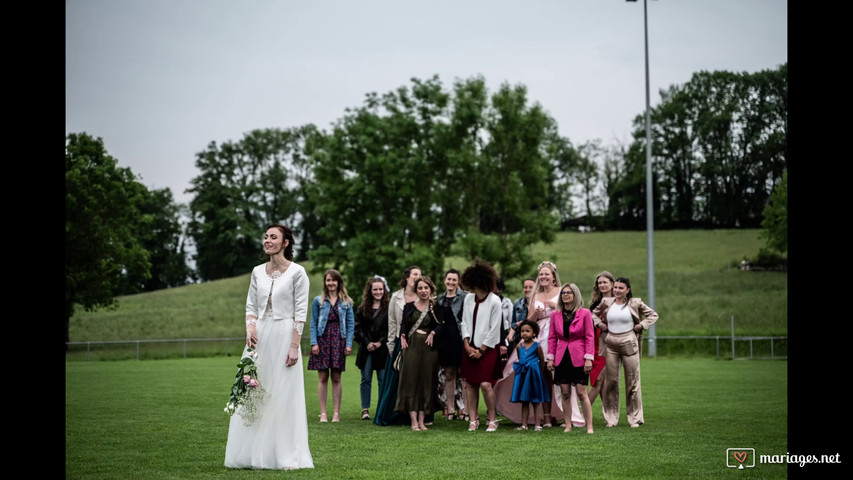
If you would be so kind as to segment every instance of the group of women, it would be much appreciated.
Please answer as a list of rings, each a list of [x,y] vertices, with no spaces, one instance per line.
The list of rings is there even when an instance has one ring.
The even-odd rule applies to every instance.
[[[639,361],[642,332],[658,319],[657,313],[631,294],[630,281],[605,271],[596,275],[589,307],[585,308],[580,288],[575,283],[561,283],[554,262],[541,262],[533,286],[526,285],[526,296],[514,305],[499,295],[497,272],[486,262],[478,261],[461,274],[453,268],[445,274],[446,292],[437,297],[434,283],[415,266],[406,269],[399,290],[392,295],[387,340],[386,368],[379,387],[380,396],[374,421],[377,425],[408,424],[415,430],[425,430],[430,422],[429,416],[443,408],[448,420],[460,416],[469,422],[469,431],[480,428],[479,399],[481,392],[486,408],[487,431],[497,430],[497,412],[516,423],[531,423],[545,427],[559,425],[565,418],[564,431],[571,431],[573,427],[586,427],[587,433],[593,433],[591,405],[601,396],[606,427],[616,426],[619,416],[619,371],[625,370],[628,424],[635,428],[643,423],[639,375]],[[541,414],[523,417],[520,402],[513,399],[516,363],[520,360],[515,330],[521,319],[536,322],[538,345],[543,351],[543,377],[549,398],[541,403]],[[436,368],[439,372],[437,391],[446,397],[436,401],[433,387]],[[414,323],[424,312],[431,314],[420,327]],[[501,360],[501,346],[511,349],[507,358]],[[399,371],[393,368],[397,356],[402,354]],[[362,399],[362,408],[367,409],[370,401]],[[518,319],[520,309],[527,317]],[[509,322],[506,303],[510,305]]]
[[[379,396],[373,421],[378,425],[406,424],[414,431],[425,431],[442,408],[447,419],[462,418],[468,421],[469,432],[480,428],[479,403],[481,393],[486,406],[486,432],[498,430],[497,412],[525,428],[530,421],[539,429],[556,425],[565,417],[565,432],[583,424],[593,434],[591,406],[600,395],[606,427],[616,426],[619,418],[619,374],[625,368],[627,419],[631,428],[644,424],[640,386],[639,361],[643,331],[656,321],[659,314],[631,294],[630,280],[603,272],[596,276],[589,308],[585,308],[577,284],[560,282],[554,262],[541,262],[532,289],[525,278],[525,296],[514,304],[501,296],[500,277],[489,263],[478,259],[461,273],[452,268],[444,274],[445,292],[437,296],[435,283],[415,265],[405,270],[398,289],[391,294],[385,278],[375,276],[367,281],[358,307],[348,295],[341,273],[331,268],[324,273],[323,292],[312,300],[309,326],[311,350],[307,368],[318,371],[319,422],[327,422],[328,380],[332,379],[333,422],[340,422],[341,377],[356,340],[360,345],[355,365],[361,370],[361,418],[369,421],[373,372],[379,382]],[[264,236],[264,255],[269,260],[253,269],[246,305],[246,355],[252,354],[267,395],[258,420],[249,426],[232,416],[227,440],[225,465],[232,468],[309,469],[314,465],[308,446],[300,341],[307,312],[308,278],[304,268],[292,261],[294,236],[287,226],[271,223]],[[528,389],[530,366],[541,370],[541,388]],[[531,417],[527,406],[541,404],[541,417],[535,408]]]
[[[373,422],[379,425],[408,424],[415,431],[427,430],[436,412],[443,410],[447,419],[462,418],[469,421],[469,429],[476,430],[479,426],[478,406],[481,391],[487,410],[488,431],[495,431],[497,424],[493,385],[501,373],[500,344],[506,329],[501,307],[502,301],[494,292],[499,278],[495,269],[485,261],[477,261],[461,273],[451,268],[444,275],[445,292],[437,296],[435,283],[415,265],[405,270],[399,289],[391,295],[388,317],[387,351],[384,378],[380,381],[377,407]],[[439,392],[443,393],[445,400],[439,399]]]

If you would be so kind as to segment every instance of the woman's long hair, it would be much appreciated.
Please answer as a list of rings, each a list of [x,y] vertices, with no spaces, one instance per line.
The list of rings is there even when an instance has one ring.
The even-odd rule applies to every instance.
[[[334,269],[327,269],[323,276],[323,293],[321,297],[321,303],[325,301],[325,300],[330,294],[325,284],[326,276],[330,275],[338,284],[338,298],[349,304],[353,303],[352,299],[349,296],[345,287],[343,278],[340,272]]]
[[[415,292],[417,292],[418,284],[422,282],[427,284],[430,288],[431,292],[430,296],[428,300],[428,311],[433,317],[437,323],[444,323],[437,318],[434,312],[434,307],[436,299],[436,287],[434,283],[429,276],[420,276],[415,282],[414,286]]]
[[[532,289],[530,297],[528,300],[529,306],[532,304],[531,299],[536,295],[543,292],[544,288],[539,281],[539,272],[543,268],[547,267],[551,272],[553,277],[554,285],[560,286],[560,281],[556,266],[553,262],[549,261],[544,261],[539,264],[537,269],[537,273],[533,290]]]
[[[363,294],[361,307],[360,308],[362,314],[366,317],[372,316],[374,312],[372,291],[373,285],[377,283],[382,284],[383,288],[383,296],[380,302],[380,308],[379,310],[381,314],[388,314],[389,296],[385,283],[381,278],[373,277],[367,281]]]
[[[611,284],[615,283],[615,279],[613,275],[608,271],[603,271],[595,275],[594,286],[591,296],[590,305],[600,303],[601,297],[602,299],[602,294],[598,286],[598,282],[601,277],[604,277],[610,280]],[[611,286],[610,296],[613,295]]]

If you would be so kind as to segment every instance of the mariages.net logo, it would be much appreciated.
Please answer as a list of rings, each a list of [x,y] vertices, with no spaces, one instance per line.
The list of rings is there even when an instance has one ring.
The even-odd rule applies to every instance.
[[[810,463],[833,464],[841,463],[840,458],[840,454],[828,455],[794,455],[787,453],[783,455],[760,455],[759,463],[764,464],[776,464],[781,463],[796,464],[801,467]],[[756,456],[754,448],[728,448],[726,451],[726,463],[727,467],[740,469],[756,467]]]
[[[741,469],[755,467],[755,450],[752,448],[728,448],[726,452],[727,457],[726,462],[727,467]]]

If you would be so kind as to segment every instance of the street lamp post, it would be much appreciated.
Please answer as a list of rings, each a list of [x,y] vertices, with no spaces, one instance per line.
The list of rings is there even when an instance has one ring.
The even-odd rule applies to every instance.
[[[645,65],[646,108],[645,113],[646,141],[646,214],[647,218],[648,292],[647,304],[654,310],[655,307],[654,260],[654,244],[652,174],[650,120],[650,92],[649,69],[648,31],[647,8],[647,0],[643,0],[644,6]],[[652,324],[649,329],[648,342],[648,357],[656,357],[656,325]],[[630,2],[635,2],[638,0],[626,0]]]

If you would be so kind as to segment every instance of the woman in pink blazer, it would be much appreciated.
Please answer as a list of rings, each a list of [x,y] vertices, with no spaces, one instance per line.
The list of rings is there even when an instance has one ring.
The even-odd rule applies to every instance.
[[[594,349],[594,330],[591,312],[587,308],[583,308],[583,299],[577,285],[573,283],[565,283],[560,290],[558,309],[551,313],[548,341],[547,368],[554,372],[554,384],[560,385],[562,404],[565,418],[570,419],[575,406],[571,400],[571,386],[574,386],[577,396],[580,400],[587,433],[593,433],[591,404],[587,392],[587,385],[589,381],[589,373],[592,368]],[[564,432],[570,432],[572,428],[572,421],[566,421]]]

